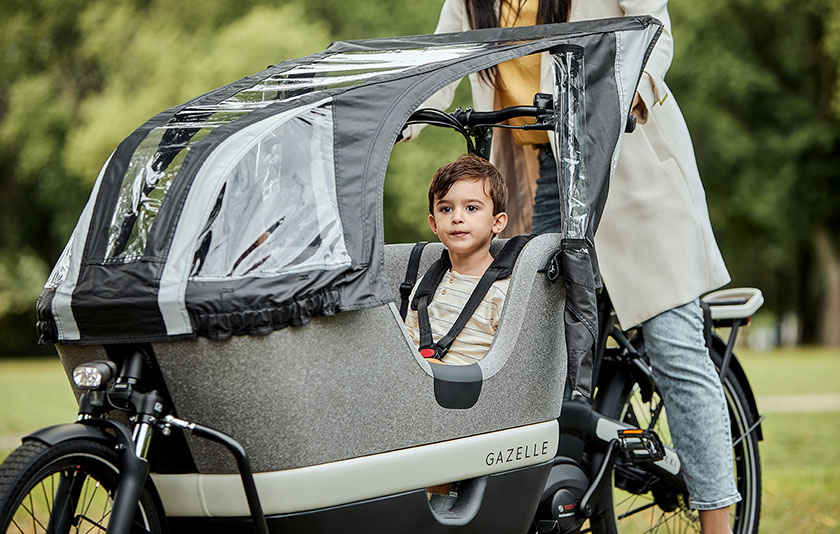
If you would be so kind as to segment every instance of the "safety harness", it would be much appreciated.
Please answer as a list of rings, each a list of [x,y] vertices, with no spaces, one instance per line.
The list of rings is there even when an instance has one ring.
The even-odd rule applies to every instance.
[[[423,277],[410,303],[411,309],[417,311],[420,337],[419,351],[423,357],[441,360],[480,304],[494,281],[509,277],[520,251],[534,235],[522,235],[510,238],[482,276],[473,291],[463,309],[447,334],[436,342],[433,340],[432,329],[428,313],[428,306],[445,274],[451,267],[448,251],[444,249],[440,258],[433,263]],[[414,246],[411,253],[404,282],[400,285],[401,303],[401,314],[404,320],[407,313],[410,294],[416,280],[421,254],[427,242],[421,242]]]

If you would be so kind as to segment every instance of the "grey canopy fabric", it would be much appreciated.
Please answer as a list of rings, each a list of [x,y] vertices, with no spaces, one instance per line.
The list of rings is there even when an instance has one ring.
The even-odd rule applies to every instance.
[[[382,192],[388,156],[409,115],[441,87],[474,72],[508,60],[570,43],[583,49],[586,59],[586,115],[587,177],[596,186],[588,199],[593,212],[587,223],[595,228],[618,153],[618,145],[634,90],[661,25],[648,16],[575,23],[335,43],[322,53],[284,62],[156,115],[121,142],[101,171],[85,209],[38,302],[38,328],[43,342],[92,344],[159,341],[202,336],[213,338],[265,333],[291,325],[305,325],[312,317],[377,306],[392,300],[383,272]]]

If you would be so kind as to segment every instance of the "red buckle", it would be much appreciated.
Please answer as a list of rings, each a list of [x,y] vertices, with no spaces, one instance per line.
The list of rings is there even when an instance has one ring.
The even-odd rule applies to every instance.
[[[435,356],[435,350],[430,348],[424,348],[426,349],[421,349],[419,352],[422,357],[427,359],[436,357]]]

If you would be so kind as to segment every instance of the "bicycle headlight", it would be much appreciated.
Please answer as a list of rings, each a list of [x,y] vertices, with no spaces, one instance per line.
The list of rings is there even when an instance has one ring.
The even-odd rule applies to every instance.
[[[94,390],[98,389],[112,378],[116,372],[116,365],[110,361],[93,361],[76,366],[73,371],[73,380],[78,388],[88,390]]]

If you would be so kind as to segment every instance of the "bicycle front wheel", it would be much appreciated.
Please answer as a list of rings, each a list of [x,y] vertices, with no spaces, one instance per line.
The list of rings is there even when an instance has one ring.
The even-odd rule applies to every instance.
[[[116,450],[99,443],[83,440],[71,440],[52,446],[36,441],[27,441],[13,452],[0,466],[0,533],[8,534],[67,533],[106,533],[119,477],[119,460]],[[157,508],[148,490],[144,488],[133,522],[131,534],[162,532]]]
[[[600,534],[632,534],[646,532],[700,532],[698,512],[689,509],[686,491],[671,487],[639,467],[618,461],[613,472],[613,491],[604,497],[603,512],[592,518],[592,532]],[[732,532],[736,534],[754,534],[758,532],[761,501],[761,467],[756,432],[748,432],[754,423],[746,386],[732,373],[726,373],[723,386],[730,417],[733,440],[733,457],[736,482],[742,501],[730,507]],[[605,415],[638,427],[653,429],[666,445],[673,447],[667,421],[667,407],[656,392],[648,402],[643,401],[638,384],[628,375],[622,375],[620,379],[616,377],[610,382],[616,391],[604,396],[609,400],[599,407]],[[719,351],[720,347],[716,347],[710,352],[716,368],[720,369],[723,359]]]

